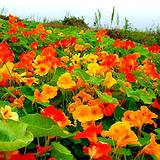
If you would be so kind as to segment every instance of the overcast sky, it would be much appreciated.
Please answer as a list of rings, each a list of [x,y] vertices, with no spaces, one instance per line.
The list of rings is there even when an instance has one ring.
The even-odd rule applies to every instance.
[[[160,22],[160,0],[0,0],[0,9],[4,8],[5,9],[5,13],[9,14],[10,13],[17,16],[24,18],[32,17],[39,18],[45,17],[51,20],[54,20],[63,19],[66,14],[68,13],[72,16],[80,17],[83,16],[88,24],[93,25],[95,12],[99,9],[101,11],[102,17],[101,23],[104,25],[108,25],[110,23],[110,19],[113,7],[114,5],[115,7],[115,11],[118,12],[120,18],[120,22],[121,26],[124,25],[124,21],[125,17],[129,20],[133,27],[139,28],[143,28],[157,26]]]

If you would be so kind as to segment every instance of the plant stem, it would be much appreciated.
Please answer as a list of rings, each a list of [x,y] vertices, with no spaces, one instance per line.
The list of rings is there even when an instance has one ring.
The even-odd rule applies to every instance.
[[[4,150],[4,160],[7,160],[6,152]]]

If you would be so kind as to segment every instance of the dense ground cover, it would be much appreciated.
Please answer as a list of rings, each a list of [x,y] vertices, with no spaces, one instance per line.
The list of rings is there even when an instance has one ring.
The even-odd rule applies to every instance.
[[[109,37],[106,30],[100,30],[96,32],[80,30],[78,27],[69,27],[61,29],[49,27],[44,28],[44,26],[35,22],[19,21],[14,17],[10,16],[8,21],[0,19],[0,121],[0,150],[2,159],[10,159],[15,160],[28,159],[32,160],[37,159],[61,160],[84,159],[103,160],[138,159],[160,159],[160,128],[159,120],[160,110],[160,48],[157,44],[148,46],[128,40],[113,39]]]

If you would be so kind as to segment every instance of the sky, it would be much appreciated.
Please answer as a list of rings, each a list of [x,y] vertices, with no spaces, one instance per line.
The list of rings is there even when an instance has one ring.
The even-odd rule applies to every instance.
[[[70,16],[74,16],[79,17],[84,16],[85,22],[92,26],[94,22],[95,18],[95,11],[96,13],[98,8],[102,14],[101,23],[104,26],[110,26],[110,22],[113,6],[115,7],[115,15],[119,14],[120,24],[119,26],[124,26],[124,22],[125,16],[129,21],[129,22],[133,28],[143,29],[152,27],[156,27],[160,22],[160,0],[0,0],[0,10],[4,9],[4,14],[12,14],[19,17],[24,18],[29,18],[31,17],[37,19],[41,19],[46,18],[50,20],[57,20],[62,19],[69,14]],[[116,15],[114,23],[116,25]]]

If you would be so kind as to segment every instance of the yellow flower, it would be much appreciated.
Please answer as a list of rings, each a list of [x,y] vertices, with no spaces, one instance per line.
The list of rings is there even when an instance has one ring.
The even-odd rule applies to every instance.
[[[75,63],[80,63],[80,53],[73,55],[71,59],[72,62]]]
[[[57,89],[58,91],[57,87],[46,85],[48,84],[44,84],[42,87],[42,93],[44,96],[45,94],[47,99],[54,98],[57,94]]]
[[[113,85],[117,83],[117,81],[112,77],[112,73],[111,72],[107,72],[106,75],[106,77],[104,81],[104,85],[108,87],[106,88],[111,88]]]
[[[47,74],[48,74],[48,73],[50,69],[50,67],[46,64],[43,63],[37,66],[36,67],[35,73],[41,76],[43,76]]]
[[[86,63],[91,62],[96,63],[98,58],[98,56],[94,54],[90,53],[92,54],[84,54],[83,58],[82,56],[83,63]]]
[[[48,34],[51,34],[53,32],[50,30],[46,30]]]
[[[2,68],[0,68],[0,76],[2,76],[2,80],[3,79],[7,80],[12,78],[12,76],[13,70],[12,72],[14,65],[12,62],[6,62],[8,63],[4,64]],[[0,78],[0,80],[1,80],[1,79]]]
[[[102,119],[103,117],[103,115],[100,108],[97,106],[96,106],[80,105],[79,106],[78,105],[72,113],[74,119],[84,123],[85,122],[91,121],[95,121],[99,119]]]
[[[82,30],[78,33],[80,34],[84,34],[84,30]]]
[[[67,63],[69,61],[69,57],[67,56],[63,56],[62,58],[61,56],[61,61],[65,63]]]
[[[11,107],[7,105],[6,104],[4,108],[0,108],[1,117],[4,119],[11,119],[15,121],[18,121],[19,117],[17,113],[18,112],[13,112],[11,111]]]
[[[111,138],[117,142],[115,152],[118,148],[125,147],[127,145],[135,144],[140,145],[141,145],[138,140],[138,138],[135,133],[131,130],[131,126],[130,125],[127,121],[122,121],[124,122],[117,122],[110,127],[109,131],[102,131],[101,135],[104,137],[108,137]]]
[[[57,83],[58,87],[65,89],[69,89],[76,86],[76,83],[73,81],[70,73],[66,72],[67,73],[62,74],[59,78]]]
[[[90,63],[89,65],[88,63],[87,69],[88,69],[87,73],[92,76],[94,76],[98,73],[99,73],[101,66],[99,64],[95,63]]]

